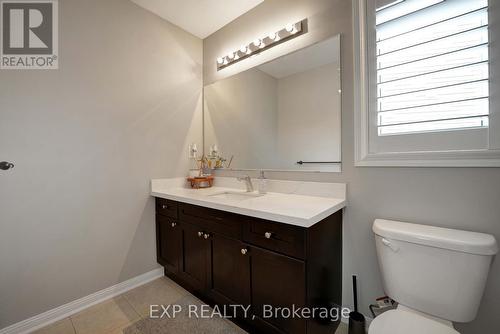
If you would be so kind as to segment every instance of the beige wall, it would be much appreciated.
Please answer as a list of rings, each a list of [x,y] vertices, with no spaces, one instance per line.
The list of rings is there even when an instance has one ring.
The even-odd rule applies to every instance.
[[[343,297],[345,305],[352,305],[350,277],[354,273],[359,275],[359,293],[361,310],[369,315],[367,306],[377,297],[383,294],[380,279],[371,225],[375,218],[388,218],[491,233],[500,241],[500,168],[354,168],[353,99],[353,57],[351,0],[266,0],[265,2],[204,40],[204,81],[209,82],[225,76],[227,72],[215,72],[215,60],[218,54],[224,54],[233,47],[251,39],[274,26],[308,17],[311,30],[300,42],[290,42],[289,48],[314,42],[337,33],[342,33],[342,150],[343,170],[341,174],[287,173],[268,173],[268,177],[274,178],[334,182],[346,182],[348,186],[348,205],[344,214],[344,278]],[[497,259],[493,264],[478,318],[471,323],[456,326],[464,334],[480,333],[491,334],[499,332],[498,315],[500,304],[500,264]],[[498,30],[499,4],[491,2],[493,29]],[[493,64],[492,73],[498,73],[499,64]],[[232,72],[240,71],[239,65],[230,66]],[[241,66],[252,66],[240,61]],[[493,87],[499,87],[495,80]]]
[[[74,300],[156,268],[153,200],[148,196],[150,178],[182,176],[188,167],[187,144],[196,140],[201,146],[202,41],[126,0],[60,0],[60,69],[51,71],[0,71],[0,160],[11,160],[17,165],[12,171],[0,173],[0,328]]]

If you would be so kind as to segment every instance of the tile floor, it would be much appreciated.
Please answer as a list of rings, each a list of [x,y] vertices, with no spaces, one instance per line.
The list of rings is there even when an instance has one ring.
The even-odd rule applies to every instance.
[[[34,333],[39,334],[117,334],[122,333],[124,329],[141,319],[145,319],[149,317],[149,305],[154,304],[160,304],[164,305],[175,302],[188,295],[187,291],[166,277],[162,277],[142,286],[138,287],[112,299],[100,303],[78,313],[39,330]],[[335,334],[347,334],[347,326],[342,323]]]

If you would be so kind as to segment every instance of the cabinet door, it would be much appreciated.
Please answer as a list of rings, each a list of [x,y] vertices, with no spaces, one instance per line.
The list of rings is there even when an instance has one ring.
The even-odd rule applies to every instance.
[[[219,304],[241,304],[245,306],[250,305],[250,258],[244,245],[241,241],[215,234],[210,238],[212,250],[211,251],[212,255],[211,268],[209,278],[209,285],[211,297]]]
[[[304,307],[306,302],[306,284],[305,280],[306,274],[305,262],[269,251],[254,247],[249,248],[249,252],[251,259],[251,290],[252,302],[256,316],[261,318],[265,322],[274,326],[283,332],[292,334],[301,333],[305,333],[306,323],[304,319],[284,318],[280,316],[268,318],[263,318],[264,315],[263,310],[264,305],[269,305],[275,308],[282,307],[289,308],[292,312],[292,307]]]
[[[182,276],[193,289],[198,292],[202,292],[206,290],[207,274],[209,254],[209,241],[203,237],[207,233],[203,231],[199,227],[183,222],[182,227],[183,252],[182,255]]]
[[[182,247],[182,236],[181,229],[177,221],[171,218],[158,215],[157,218],[157,252],[158,262],[166,267],[171,272],[177,273],[179,269],[179,263],[181,259]]]

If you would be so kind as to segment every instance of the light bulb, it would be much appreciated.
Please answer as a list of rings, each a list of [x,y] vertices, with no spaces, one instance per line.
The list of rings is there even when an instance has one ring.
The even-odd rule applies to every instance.
[[[222,59],[224,58],[221,57],[217,58],[217,62],[218,64],[222,64],[224,60]]]
[[[291,32],[290,32],[292,35],[297,33],[298,31],[295,26],[294,26]]]
[[[242,53],[246,53],[247,51],[247,47],[243,45],[244,46],[241,46],[240,50]]]
[[[274,40],[276,39],[277,35],[277,34],[273,32],[274,33],[271,33],[268,35],[269,39]]]
[[[295,25],[290,23],[286,25],[285,28],[289,33],[291,33],[295,26]]]
[[[234,55],[232,52],[228,54],[228,58],[231,59],[235,58],[234,57]]]
[[[240,58],[237,52],[236,52],[234,56],[234,60],[236,60]]]
[[[262,42],[259,47],[260,49],[261,47],[261,49],[265,47],[267,45],[263,42]]]
[[[256,47],[259,47],[261,44],[261,40],[258,38],[254,40],[253,43]]]
[[[224,59],[223,64],[226,65],[228,64],[228,61],[226,57],[224,57]]]

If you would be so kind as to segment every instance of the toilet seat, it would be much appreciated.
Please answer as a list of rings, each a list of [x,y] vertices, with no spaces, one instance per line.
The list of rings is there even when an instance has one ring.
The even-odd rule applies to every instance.
[[[371,322],[368,333],[371,334],[423,334],[421,333],[430,334],[461,334],[453,328],[442,323],[405,310],[396,309],[385,312],[377,317]]]

